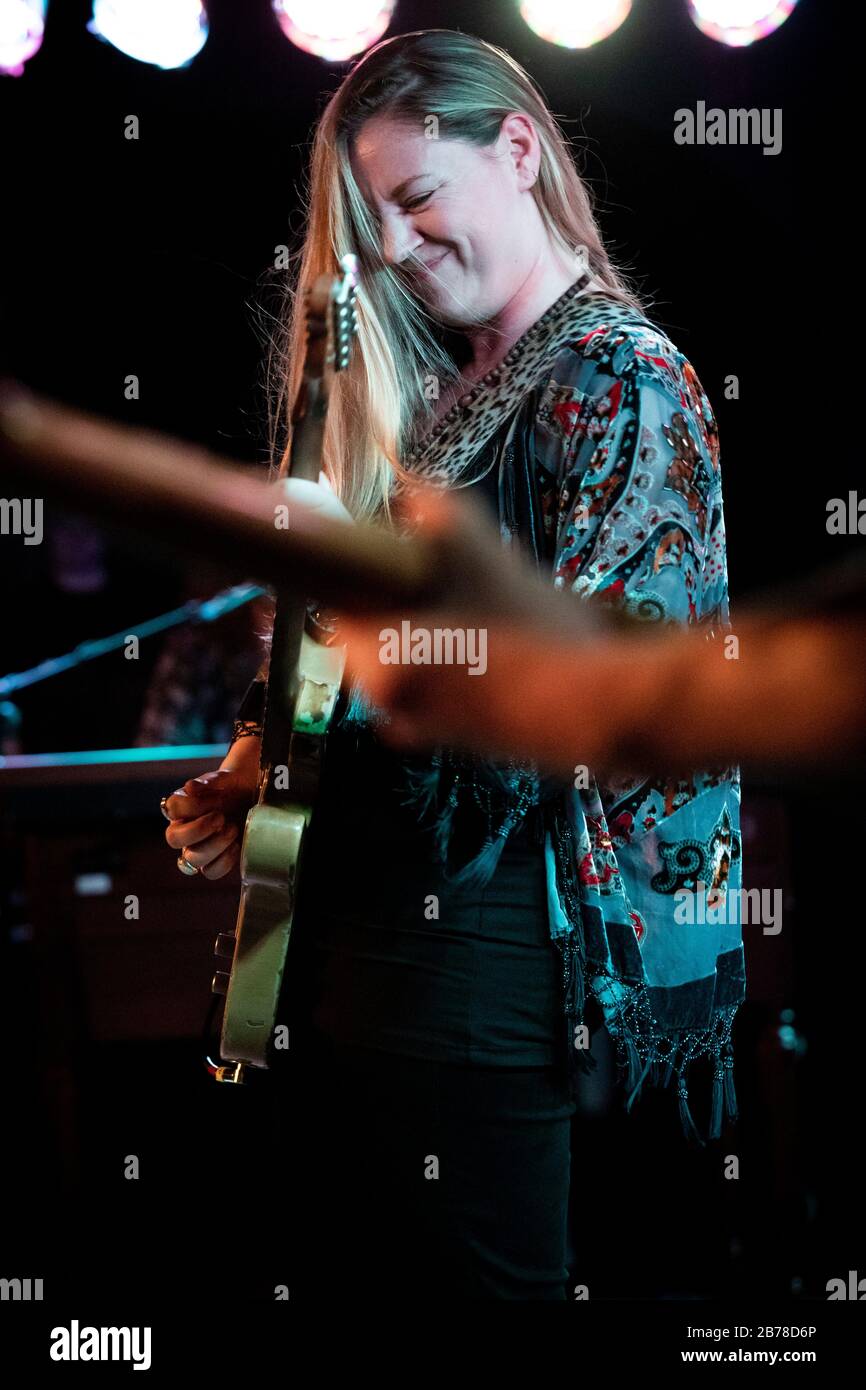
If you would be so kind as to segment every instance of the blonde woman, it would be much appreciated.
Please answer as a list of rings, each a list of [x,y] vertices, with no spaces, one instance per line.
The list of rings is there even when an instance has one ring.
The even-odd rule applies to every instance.
[[[694,1058],[711,1059],[711,1138],[735,1112],[730,1027],[745,984],[738,923],[686,928],[674,917],[680,890],[702,892],[717,907],[740,878],[738,769],[720,767],[684,776],[640,773],[603,786],[588,767],[561,781],[540,778],[532,764],[459,757],[445,746],[411,758],[392,749],[362,688],[344,689],[329,738],[290,951],[288,1016],[294,1029],[285,1114],[312,1218],[309,1241],[298,1243],[292,1297],[323,1298],[343,1271],[352,1272],[352,1297],[562,1300],[571,1274],[568,1211],[575,1087],[591,1068],[590,1031],[603,1023],[615,1045],[631,1103],[643,1084],[673,1080],[684,1130],[697,1138],[686,1075]],[[357,348],[349,371],[335,380],[321,485],[296,484],[296,495],[344,518],[399,522],[399,501],[414,476],[479,497],[507,546],[516,547],[576,604],[594,594],[660,622],[706,624],[708,637],[729,625],[718,437],[712,412],[696,374],[613,268],[565,140],[533,81],[505,52],[466,34],[432,29],[381,42],[356,64],[329,102],[314,133],[307,226],[277,379],[277,424],[287,419],[299,381],[303,288],[353,250],[362,279]],[[237,864],[241,818],[254,792],[263,681],[250,686],[223,769],[169,797],[167,842],[206,877],[221,877]],[[299,1240],[301,1204],[295,1200],[291,1240]],[[501,578],[492,560],[489,592]],[[275,458],[286,458],[278,430]]]

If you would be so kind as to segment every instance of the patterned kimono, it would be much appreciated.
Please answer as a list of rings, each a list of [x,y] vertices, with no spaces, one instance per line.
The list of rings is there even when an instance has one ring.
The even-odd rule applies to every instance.
[[[459,485],[477,460],[497,455],[503,543],[522,542],[576,600],[596,594],[650,622],[700,625],[708,640],[721,640],[730,626],[718,426],[693,366],[655,325],[610,295],[584,292],[584,276],[520,339],[502,364],[410,450],[404,460],[415,473]],[[708,1054],[713,1066],[709,1138],[719,1137],[724,1113],[736,1119],[731,1026],[746,989],[740,911],[742,882],[739,768],[703,768],[684,778],[652,773],[601,786],[589,770],[545,804],[545,844],[551,937],[563,958],[563,1004],[576,1065],[590,1071],[581,1024],[588,992],[597,1000],[626,1076],[629,1109],[645,1081],[667,1085],[675,1074],[683,1132],[700,1139],[689,1108],[687,1077],[690,1061]]]

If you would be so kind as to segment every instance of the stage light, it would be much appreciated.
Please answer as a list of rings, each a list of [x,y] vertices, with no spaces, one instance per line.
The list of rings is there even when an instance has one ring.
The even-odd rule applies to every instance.
[[[715,40],[730,46],[745,46],[765,37],[780,27],[795,8],[797,0],[688,0],[689,12],[694,23],[703,33]]]
[[[397,0],[273,0],[274,11],[281,28],[291,42],[303,50],[330,61],[343,61],[363,51],[379,40],[389,27]]]
[[[0,73],[21,77],[24,71],[24,65],[40,48],[43,37],[46,0],[0,0]]]
[[[206,13],[200,0],[94,0],[93,17],[87,27],[94,34],[134,59],[165,69],[173,69],[187,66],[204,46],[209,33]]]
[[[625,20],[632,9],[631,0],[521,0],[520,13],[527,25],[540,37],[555,44],[570,48],[587,48],[610,36]]]

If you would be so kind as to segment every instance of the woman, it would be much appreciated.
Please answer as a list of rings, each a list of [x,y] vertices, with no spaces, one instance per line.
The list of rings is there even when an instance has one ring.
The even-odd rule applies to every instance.
[[[429,756],[401,756],[381,737],[382,715],[353,687],[343,692],[332,724],[290,949],[293,1115],[306,1084],[307,1177],[331,1235],[302,1249],[295,1290],[314,1297],[337,1274],[341,1239],[373,1295],[563,1300],[566,1296],[570,1138],[575,1072],[592,1070],[589,1024],[603,1021],[616,1045],[632,1100],[644,1082],[677,1079],[682,1124],[693,1133],[686,1083],[688,1061],[705,1054],[714,1059],[712,1134],[719,1134],[724,1102],[734,1115],[729,1028],[744,988],[739,926],[677,927],[674,893],[707,885],[716,904],[739,879],[738,770],[720,767],[682,780],[640,773],[603,787],[586,767],[564,780],[540,779],[532,765],[462,758],[442,747]],[[577,599],[596,594],[659,621],[729,625],[718,443],[711,409],[692,367],[647,317],[610,262],[565,142],[535,85],[503,51],[464,34],[433,29],[382,42],[357,63],[327,106],[316,133],[300,290],[350,249],[358,255],[362,287],[355,358],[334,383],[325,448],[326,485],[293,484],[296,495],[343,517],[392,517],[412,478],[474,490],[512,545]],[[237,863],[241,817],[253,795],[263,683],[252,684],[223,769],[167,798],[167,842],[206,877],[221,877]],[[294,299],[279,405],[290,407],[301,370],[302,300]]]

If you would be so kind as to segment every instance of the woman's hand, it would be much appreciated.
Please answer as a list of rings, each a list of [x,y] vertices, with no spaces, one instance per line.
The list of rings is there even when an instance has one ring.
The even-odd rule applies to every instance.
[[[256,783],[251,781],[249,773],[233,769],[221,768],[186,782],[165,800],[165,814],[171,818],[165,832],[166,842],[174,849],[183,853],[186,861],[200,870],[205,878],[218,879],[228,873],[239,860],[243,828],[248,810],[256,798]]]

